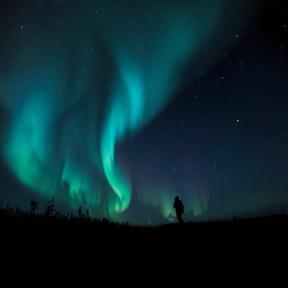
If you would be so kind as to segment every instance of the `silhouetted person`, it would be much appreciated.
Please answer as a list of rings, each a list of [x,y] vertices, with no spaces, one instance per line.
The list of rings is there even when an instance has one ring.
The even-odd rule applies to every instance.
[[[183,218],[182,220],[182,215],[184,212],[184,206],[181,200],[180,201],[178,196],[176,196],[174,201],[173,208],[177,209],[176,210],[176,213],[179,223],[184,223]]]

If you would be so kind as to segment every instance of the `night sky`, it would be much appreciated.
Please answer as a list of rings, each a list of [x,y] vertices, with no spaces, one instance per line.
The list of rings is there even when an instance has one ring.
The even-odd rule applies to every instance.
[[[178,221],[172,204],[177,194],[184,204],[184,221],[230,220],[234,217],[245,218],[286,212],[288,208],[288,80],[288,1],[236,0],[53,0],[30,1],[0,0],[0,199],[3,203],[28,209],[31,200],[40,200],[40,213],[50,198],[55,195],[57,211],[64,212],[88,209],[93,217],[106,217],[114,221],[128,221],[133,224],[161,224]]]

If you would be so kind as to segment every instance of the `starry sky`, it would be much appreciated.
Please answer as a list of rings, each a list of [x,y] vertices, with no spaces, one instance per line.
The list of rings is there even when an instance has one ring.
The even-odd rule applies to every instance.
[[[288,101],[287,96],[288,80],[288,5],[286,1],[238,0],[100,0],[30,0],[0,0],[0,199],[3,203],[28,209],[31,200],[40,200],[40,212],[53,195],[56,200],[56,209],[61,212],[76,211],[81,206],[94,217],[106,217],[114,221],[128,221],[133,224],[163,224],[178,221],[173,206],[174,196],[179,196],[184,205],[184,221],[210,221],[261,216],[285,212],[288,208]]]

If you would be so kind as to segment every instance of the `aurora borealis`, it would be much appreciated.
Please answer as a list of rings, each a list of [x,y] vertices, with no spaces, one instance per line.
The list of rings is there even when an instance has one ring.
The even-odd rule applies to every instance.
[[[1,1],[0,34],[1,38],[0,55],[1,65],[0,74],[1,200],[25,207],[32,199],[46,201],[54,195],[60,210],[76,210],[81,206],[88,209],[93,217],[107,217],[117,221],[129,221],[133,223],[164,223],[177,220],[173,205],[174,196],[178,195],[184,204],[185,210],[184,221],[200,221],[252,216],[284,212],[288,203],[287,158],[288,117],[287,112],[287,36],[282,1],[217,0],[197,1],[115,0],[89,1],[63,0],[21,1]],[[268,18],[272,6],[276,14]],[[280,26],[272,25],[277,17]]]

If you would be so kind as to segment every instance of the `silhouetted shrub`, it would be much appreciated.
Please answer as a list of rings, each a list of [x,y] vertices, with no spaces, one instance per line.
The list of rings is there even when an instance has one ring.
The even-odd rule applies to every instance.
[[[52,200],[48,200],[48,205],[44,207],[44,215],[47,217],[53,216],[53,213],[56,211],[55,206],[55,201],[54,196],[50,199]]]
[[[30,205],[30,213],[33,213],[39,209],[39,201],[37,201],[31,200]]]

